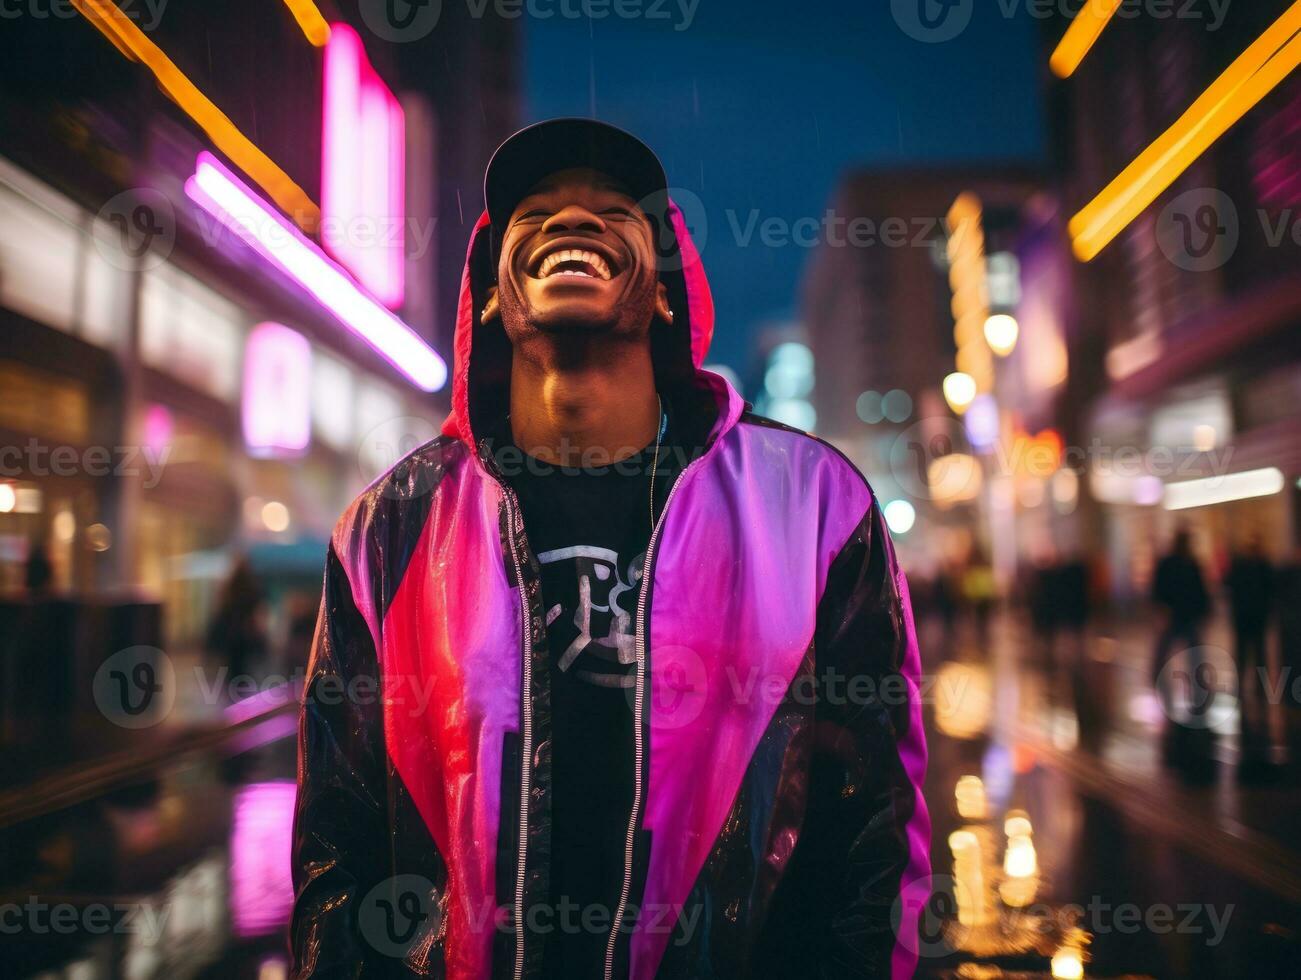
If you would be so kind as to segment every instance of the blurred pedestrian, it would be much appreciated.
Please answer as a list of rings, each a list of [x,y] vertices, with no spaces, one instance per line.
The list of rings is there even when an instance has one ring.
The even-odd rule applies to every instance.
[[[45,596],[49,590],[53,577],[53,566],[49,559],[45,543],[38,540],[31,544],[24,568],[24,578],[26,589],[30,597],[37,598]]]
[[[1266,631],[1274,600],[1275,574],[1258,537],[1252,535],[1243,549],[1233,555],[1224,583],[1230,603],[1234,633],[1235,653],[1239,684],[1242,737],[1245,755],[1259,756],[1267,749],[1268,733],[1266,686]]]
[[[1090,662],[1086,655],[1086,629],[1093,611],[1093,576],[1089,561],[1078,552],[1072,552],[1055,570],[1055,603],[1059,635],[1058,656],[1059,670],[1069,692],[1078,722],[1081,745],[1096,751],[1107,728],[1106,719],[1110,705],[1111,677],[1103,664]]]
[[[1279,571],[1276,582],[1275,600],[1278,616],[1281,667],[1286,678],[1293,678],[1301,668],[1301,546],[1294,551],[1290,560]],[[1283,687],[1293,707],[1301,707],[1296,695],[1297,685],[1288,684]]]
[[[291,674],[305,668],[308,661],[315,631],[320,598],[306,593],[295,593],[288,598],[287,605],[289,612],[288,632],[286,646],[287,669]]]
[[[1212,734],[1204,725],[1198,725],[1193,716],[1204,711],[1215,691],[1200,689],[1212,680],[1206,671],[1199,651],[1201,626],[1210,609],[1210,602],[1202,571],[1192,552],[1190,535],[1181,528],[1175,535],[1170,552],[1158,562],[1153,580],[1152,599],[1164,612],[1164,621],[1158,639],[1153,664],[1152,679],[1167,719],[1178,722],[1168,731],[1167,754],[1171,761],[1204,769],[1209,765]],[[1177,710],[1174,699],[1174,682],[1181,677],[1191,685],[1187,712]],[[1168,661],[1181,653],[1189,659],[1180,670],[1166,671]]]
[[[265,655],[267,646],[265,597],[261,586],[246,558],[241,557],[236,562],[222,590],[217,609],[208,631],[206,644],[208,651],[228,667],[231,679],[247,676],[254,663]]]
[[[945,643],[952,644],[961,599],[958,573],[951,560],[946,560],[938,570],[934,582],[934,605],[941,619]]]
[[[1153,600],[1164,612],[1165,621],[1158,639],[1153,675],[1155,681],[1172,655],[1177,652],[1176,643],[1182,643],[1184,649],[1197,646],[1200,641],[1200,627],[1209,610],[1209,598],[1201,569],[1192,553],[1191,540],[1187,531],[1181,529],[1175,535],[1170,552],[1159,561],[1155,571],[1152,593]]]
[[[1031,627],[1036,640],[1036,666],[1046,673],[1050,672],[1055,661],[1054,652],[1057,617],[1056,577],[1057,573],[1056,553],[1051,544],[1047,543],[1036,549],[1031,565],[1025,574],[1023,590]]]
[[[967,565],[962,574],[962,594],[969,610],[973,616],[978,642],[983,649],[988,649],[990,637],[989,633],[991,618],[997,595],[997,587],[992,566],[981,547],[977,545],[972,548]]]
[[[1063,628],[1080,638],[1091,614],[1091,579],[1089,566],[1084,559],[1077,555],[1069,558],[1060,565],[1057,571],[1058,618]]]

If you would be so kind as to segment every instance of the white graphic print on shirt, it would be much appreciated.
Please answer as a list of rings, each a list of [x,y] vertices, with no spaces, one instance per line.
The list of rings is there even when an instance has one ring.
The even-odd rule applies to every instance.
[[[631,668],[635,661],[635,617],[644,553],[624,563],[613,549],[579,545],[542,552],[537,556],[549,595],[564,597],[549,608],[546,618],[548,633],[557,650],[567,641],[559,657],[558,668],[590,683],[610,687],[632,687],[634,680]]]

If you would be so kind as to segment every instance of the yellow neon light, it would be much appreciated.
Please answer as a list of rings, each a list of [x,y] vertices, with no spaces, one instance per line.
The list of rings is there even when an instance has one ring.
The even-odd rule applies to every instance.
[[[1069,26],[1050,59],[1050,69],[1061,78],[1066,78],[1073,74],[1121,5],[1124,0],[1089,0]]]
[[[75,8],[117,47],[128,52],[152,72],[163,91],[200,126],[220,151],[266,191],[273,201],[305,231],[314,232],[320,220],[320,209],[302,189],[268,156],[241,132],[145,34],[109,0],[72,0]]]
[[[1081,261],[1090,261],[1181,175],[1197,158],[1301,64],[1301,0],[1297,1],[1204,92],[1174,125],[1162,135],[1071,220],[1069,227],[1075,253]]]
[[[313,0],[283,0],[309,42],[315,47],[324,47],[330,38],[330,26],[317,8]]]

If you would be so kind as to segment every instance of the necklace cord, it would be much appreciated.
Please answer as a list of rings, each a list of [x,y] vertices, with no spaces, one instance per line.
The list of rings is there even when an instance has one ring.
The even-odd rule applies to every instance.
[[[650,530],[653,537],[655,525],[655,510],[654,499],[655,481],[662,438],[666,427],[661,398],[657,392],[657,404],[659,419],[657,426],[657,433],[650,476],[649,493],[649,504]]]

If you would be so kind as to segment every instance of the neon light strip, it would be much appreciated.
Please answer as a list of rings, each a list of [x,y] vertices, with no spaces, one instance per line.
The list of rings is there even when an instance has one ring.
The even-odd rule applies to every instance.
[[[126,16],[109,0],[71,0],[78,11],[120,50],[136,58],[152,72],[163,91],[202,128],[219,150],[267,192],[270,198],[304,230],[314,231],[319,224],[320,210],[307,194],[269,157],[240,131],[226,115]]]
[[[438,391],[447,381],[447,368],[443,359],[403,322],[361,288],[347,272],[261,200],[210,153],[199,153],[194,174],[184,185],[188,196],[305,290],[346,327],[358,335],[416,385],[426,391]]]
[[[324,70],[321,201],[324,226],[332,232],[322,237],[327,250],[348,268],[376,297],[395,310],[402,305],[405,288],[405,122],[400,104],[369,63],[360,35],[346,24],[335,24],[325,53]]]
[[[324,47],[329,40],[331,33],[330,27],[312,0],[283,0],[309,42],[315,47]]]
[[[1075,72],[1121,5],[1124,0],[1088,0],[1069,26],[1050,59],[1050,66],[1054,73],[1065,79]]]
[[[1278,468],[1267,468],[1165,485],[1163,506],[1167,510],[1178,510],[1211,505],[1276,494],[1283,489],[1285,482],[1283,474]]]
[[[1175,124],[1163,134],[1091,202],[1072,218],[1069,227],[1076,255],[1082,261],[1090,261],[1162,193],[1223,134],[1280,83],[1301,61],[1301,0],[1297,1],[1210,86]]]

